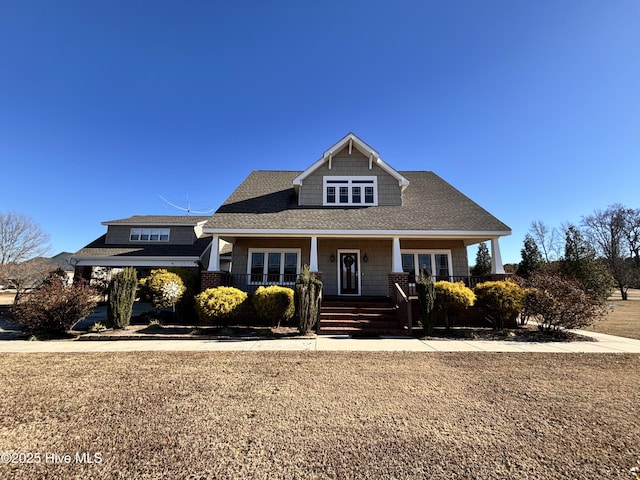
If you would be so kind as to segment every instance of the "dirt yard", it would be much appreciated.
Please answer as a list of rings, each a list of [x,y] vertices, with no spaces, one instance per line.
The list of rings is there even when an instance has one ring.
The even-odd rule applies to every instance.
[[[640,355],[511,354],[301,353],[166,353],[65,354],[5,354],[0,357],[2,373],[2,401],[0,405],[0,450],[5,453],[0,464],[0,478],[17,479],[236,479],[306,478],[559,479],[633,479],[630,470],[640,458]]]

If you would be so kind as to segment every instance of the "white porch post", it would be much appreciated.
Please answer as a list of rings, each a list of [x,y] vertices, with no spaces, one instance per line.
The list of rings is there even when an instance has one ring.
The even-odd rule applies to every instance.
[[[310,255],[310,263],[309,267],[311,272],[318,272],[319,269],[318,264],[318,245],[316,236],[311,236]]]
[[[402,264],[402,259],[400,245],[400,237],[393,237],[392,250],[392,273],[403,273]]]
[[[499,238],[491,238],[491,261],[492,269],[491,274],[504,274],[505,272],[504,267],[502,261],[499,243]]]
[[[219,237],[216,235],[212,237],[210,256],[208,268],[208,271],[212,271],[216,272],[220,271]]]

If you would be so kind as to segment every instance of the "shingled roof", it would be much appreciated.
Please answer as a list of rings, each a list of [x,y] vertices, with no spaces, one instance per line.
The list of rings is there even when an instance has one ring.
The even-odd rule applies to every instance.
[[[228,232],[242,230],[259,230],[267,233],[271,230],[302,231],[361,232],[418,232],[426,234],[433,232],[454,232],[474,234],[488,233],[505,235],[510,234],[510,228],[434,173],[427,171],[414,171],[398,172],[411,182],[403,194],[403,206],[337,207],[320,207],[299,206],[292,181],[302,172],[298,171],[253,171],[206,223],[205,232]]]
[[[194,244],[180,245],[164,243],[142,243],[134,245],[130,244],[106,244],[106,233],[74,254],[73,257],[155,257],[159,258],[164,257],[170,258],[181,257],[200,257],[211,242],[211,237],[203,237],[196,240]]]
[[[151,226],[159,226],[163,225],[178,226],[193,226],[206,221],[211,217],[207,216],[171,216],[149,215],[136,215],[126,218],[107,221],[102,222],[103,225],[131,225],[142,226],[146,225]]]

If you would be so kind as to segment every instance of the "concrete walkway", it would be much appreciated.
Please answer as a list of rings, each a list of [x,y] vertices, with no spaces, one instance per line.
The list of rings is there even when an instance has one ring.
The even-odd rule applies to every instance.
[[[310,338],[264,339],[239,340],[241,339],[217,340],[196,339],[190,340],[114,340],[86,341],[66,340],[46,341],[0,340],[0,353],[73,352],[115,352],[148,351],[400,351],[423,352],[515,352],[592,353],[640,353],[640,341],[621,337],[585,331],[576,331],[585,336],[593,337],[597,341],[591,342],[539,342],[456,340],[432,340],[426,341],[414,338],[392,337],[377,339],[354,339],[347,336],[322,336]]]

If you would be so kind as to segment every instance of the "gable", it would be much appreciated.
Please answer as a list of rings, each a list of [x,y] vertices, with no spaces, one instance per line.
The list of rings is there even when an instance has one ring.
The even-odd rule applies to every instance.
[[[293,182],[299,197],[299,205],[316,206],[327,205],[331,202],[327,198],[327,182],[334,182],[338,184],[345,184],[345,190],[349,195],[349,204],[360,202],[352,202],[351,182],[359,182],[371,185],[370,189],[375,190],[375,200],[372,205],[402,205],[402,192],[409,184],[408,180],[379,157],[378,153],[356,136],[350,133],[333,146],[324,152],[323,157],[296,177]],[[368,187],[356,187],[362,205],[366,206],[364,199],[364,189]],[[331,190],[336,193],[336,189]]]

